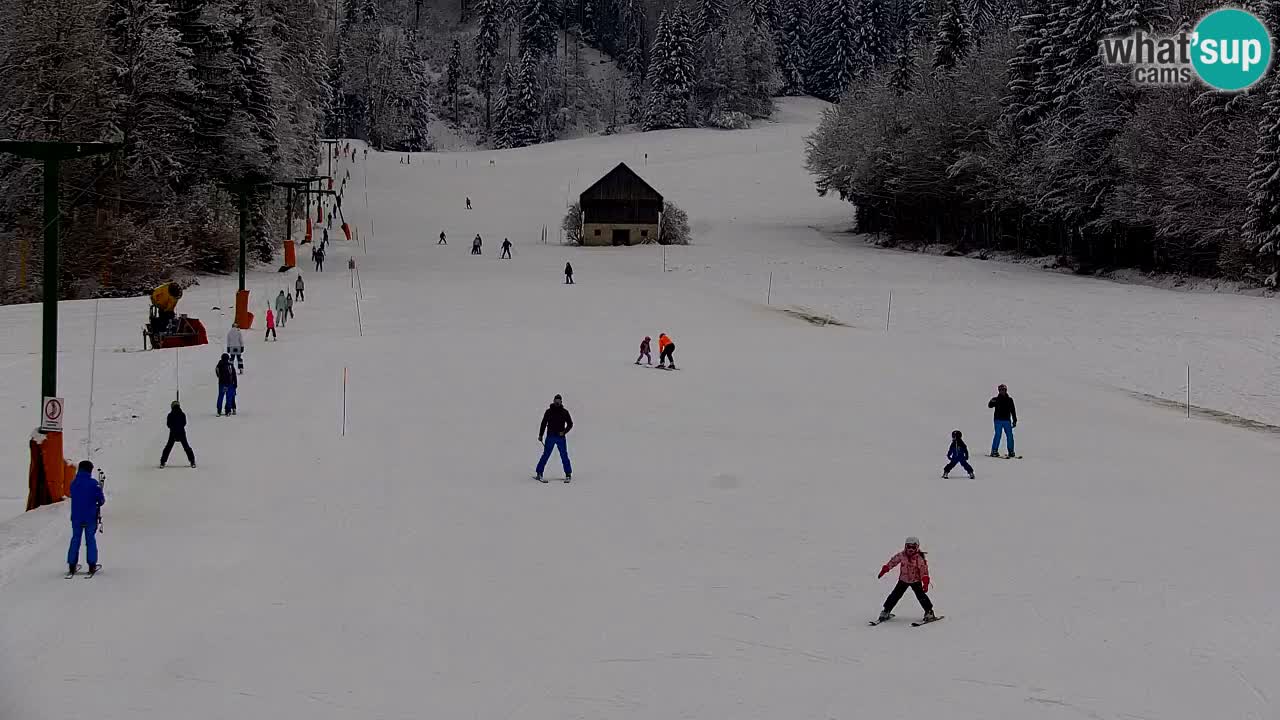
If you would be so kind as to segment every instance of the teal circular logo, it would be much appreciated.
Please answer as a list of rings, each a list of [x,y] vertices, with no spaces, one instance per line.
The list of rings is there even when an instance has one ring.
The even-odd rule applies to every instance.
[[[1191,58],[1194,69],[1203,82],[1216,89],[1226,91],[1244,90],[1256,84],[1268,70],[1272,56],[1272,42],[1266,27],[1258,17],[1248,11],[1232,8],[1224,8],[1207,14],[1194,28],[1192,39]]]

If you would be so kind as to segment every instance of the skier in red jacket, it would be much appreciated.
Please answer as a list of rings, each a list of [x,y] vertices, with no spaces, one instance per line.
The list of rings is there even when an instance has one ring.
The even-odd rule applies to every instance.
[[[891,612],[908,588],[912,589],[924,612],[923,622],[929,622],[937,619],[933,610],[933,605],[927,594],[930,582],[928,563],[924,552],[920,550],[918,538],[913,536],[906,538],[903,551],[894,555],[880,570],[878,578],[881,578],[896,566],[900,567],[899,580],[887,598],[878,621],[882,622],[890,617]]]

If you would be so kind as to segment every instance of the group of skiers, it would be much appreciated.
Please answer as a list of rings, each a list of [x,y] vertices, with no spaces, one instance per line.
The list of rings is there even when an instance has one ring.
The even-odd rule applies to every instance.
[[[264,336],[264,342],[269,339],[278,340],[277,327],[283,328],[289,319],[294,318],[294,293],[281,288],[275,300],[274,308],[269,304],[266,311],[266,328]],[[300,272],[296,278],[294,285],[298,303],[305,302],[305,283]],[[228,347],[231,348],[231,340],[229,335]]]
[[[674,358],[675,344],[666,333],[660,333],[659,340],[660,360],[658,368],[675,370]],[[651,338],[646,335],[640,344],[640,353],[634,364],[640,365],[643,358],[648,366],[652,366],[651,351]]]
[[[991,398],[987,407],[993,409],[994,434],[989,455],[991,457],[1000,457],[999,448],[1002,434],[1006,439],[1007,458],[1015,458],[1013,429],[1017,426],[1017,416],[1015,404],[1005,384],[1000,384],[997,389],[997,395]],[[958,429],[951,432],[951,444],[947,453],[948,462],[942,472],[942,478],[948,478],[951,470],[958,464],[968,473],[970,479],[975,479],[975,472],[968,462],[969,452],[961,433]]]

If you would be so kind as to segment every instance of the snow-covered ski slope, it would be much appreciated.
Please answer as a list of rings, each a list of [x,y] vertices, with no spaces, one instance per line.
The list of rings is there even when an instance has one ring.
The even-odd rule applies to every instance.
[[[174,352],[112,353],[135,344],[146,300],[102,302],[95,402],[95,457],[112,476],[98,578],[63,580],[67,508],[52,507],[0,525],[0,719],[243,718],[720,719],[1275,718],[1280,711],[1280,574],[1275,573],[1278,437],[1138,399],[1129,390],[1180,400],[1190,362],[1194,404],[1280,422],[1276,303],[1256,298],[1175,293],[1051,275],[1017,267],[872,250],[810,229],[840,227],[848,207],[816,196],[802,165],[803,137],[816,123],[816,103],[787,101],[780,122],[747,132],[683,131],[573,141],[516,151],[415,157],[412,166],[370,153],[366,212],[360,164],[343,204],[369,252],[338,244],[277,344],[251,332],[236,418],[213,418],[213,368],[221,345],[181,351],[176,370],[200,467],[155,470],[175,379]],[[622,159],[689,212],[698,234],[691,248],[650,247],[583,249],[554,244],[565,199]],[[3,308],[7,496],[23,495],[23,437],[33,423],[39,308]],[[875,573],[910,533],[930,552],[935,606],[950,621],[922,629],[910,592],[889,624],[868,628],[892,584]],[[71,402],[67,446],[82,443],[93,303],[65,303],[61,386]],[[539,416],[557,392],[573,414],[573,484],[532,482]],[[986,401],[1004,381],[1019,404],[1018,461],[985,459],[991,424]],[[230,302],[231,281],[206,281],[182,302],[220,337],[229,321],[207,308]],[[632,366],[641,337],[666,331],[677,343],[678,374]],[[964,430],[979,478],[938,479],[952,428]],[[353,251],[361,267],[363,336],[359,336],[346,258]],[[266,271],[250,277],[257,312],[285,279]],[[799,305],[849,326],[816,326],[781,309]],[[347,434],[340,437],[343,368],[349,372]],[[496,259],[504,235],[516,243],[513,261]],[[470,257],[468,240],[479,231],[486,253]],[[564,261],[573,261],[577,284],[563,285]],[[547,223],[553,244],[535,243]]]

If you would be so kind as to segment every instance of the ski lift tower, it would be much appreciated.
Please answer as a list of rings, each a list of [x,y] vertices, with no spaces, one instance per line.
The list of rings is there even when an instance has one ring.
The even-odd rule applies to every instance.
[[[41,424],[32,438],[29,494],[27,510],[62,500],[69,480],[62,449],[61,418],[66,415],[62,399],[57,397],[57,320],[60,269],[59,264],[60,215],[59,202],[60,165],[62,161],[113,153],[120,146],[116,143],[0,140],[0,152],[42,161],[44,165],[44,253],[42,295],[43,312],[42,323]],[[57,408],[57,427],[48,422],[50,402]],[[40,435],[44,436],[39,442],[35,438]]]

